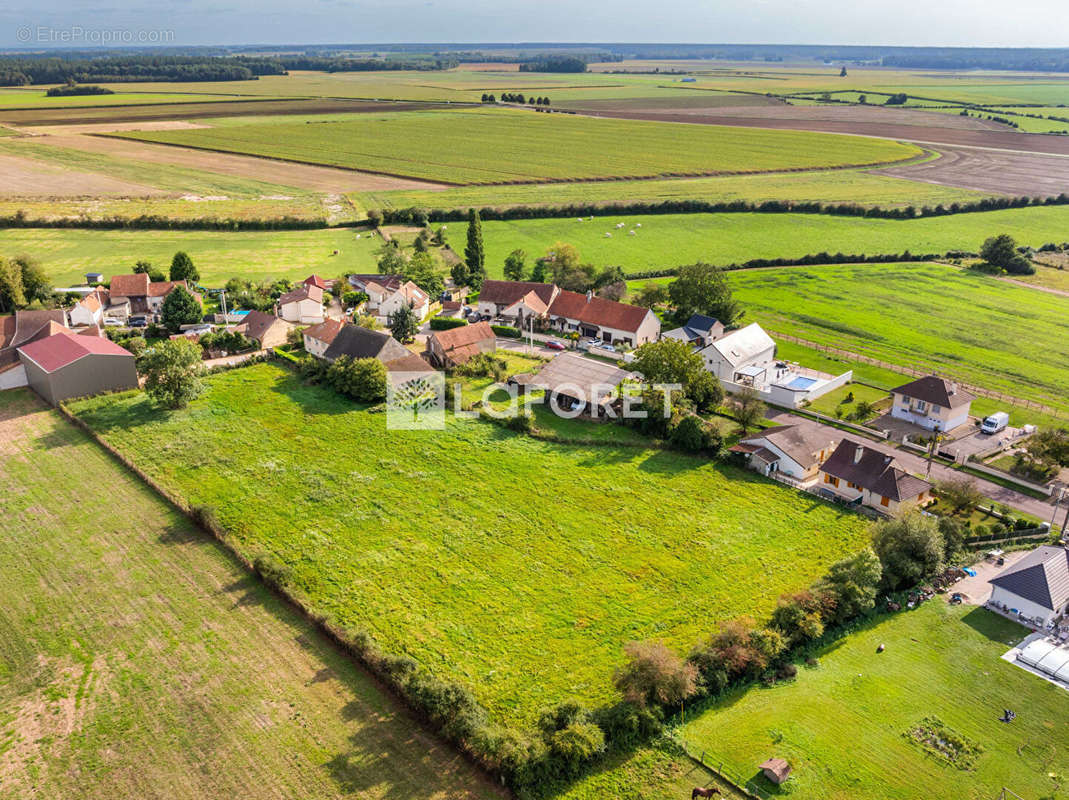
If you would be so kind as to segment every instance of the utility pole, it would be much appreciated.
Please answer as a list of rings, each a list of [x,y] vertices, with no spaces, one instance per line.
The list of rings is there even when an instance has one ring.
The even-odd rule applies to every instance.
[[[222,312],[224,317],[224,330],[229,332],[229,324],[226,306],[225,293],[225,289],[221,289],[220,291]]]
[[[938,422],[934,426],[932,437],[929,448],[926,471],[926,478],[930,476],[931,468],[934,455],[938,447],[940,426]]]
[[[1050,530],[1052,533],[1055,529],[1055,525],[1059,504],[1063,502],[1065,497],[1066,488],[1063,484],[1057,487],[1059,491],[1057,497],[1054,496],[1054,492],[1052,490],[1052,514],[1050,522]]]

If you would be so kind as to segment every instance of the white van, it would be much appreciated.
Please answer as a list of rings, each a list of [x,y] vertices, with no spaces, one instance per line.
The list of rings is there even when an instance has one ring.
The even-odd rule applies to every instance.
[[[1009,415],[1005,412],[997,412],[983,419],[980,431],[985,434],[995,434],[1005,429],[1009,422]]]

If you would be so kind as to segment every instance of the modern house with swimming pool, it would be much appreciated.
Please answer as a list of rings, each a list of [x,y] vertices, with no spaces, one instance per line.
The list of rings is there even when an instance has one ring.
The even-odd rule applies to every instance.
[[[707,370],[715,374],[726,390],[733,393],[751,387],[762,399],[777,405],[795,408],[849,382],[852,378],[852,371],[847,371],[837,376],[811,369],[777,358],[776,343],[756,322],[734,331],[711,343],[700,351]]]

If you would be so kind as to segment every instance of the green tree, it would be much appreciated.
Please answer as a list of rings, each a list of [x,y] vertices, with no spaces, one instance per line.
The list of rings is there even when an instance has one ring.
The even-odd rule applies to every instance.
[[[155,267],[146,260],[138,260],[133,268],[133,273],[138,274],[148,274],[150,282],[158,282],[167,280],[163,272]],[[238,279],[230,279],[233,281]]]
[[[532,282],[542,283],[546,282],[547,272],[547,264],[545,258],[538,258],[535,262],[530,278]]]
[[[822,613],[823,607],[819,596],[808,590],[791,595],[781,596],[771,618],[772,627],[780,631],[791,647],[819,638],[824,633],[824,625]]]
[[[170,266],[169,280],[174,281],[178,281],[185,280],[195,284],[200,280],[200,275],[189,255],[183,251],[179,251],[175,253]]]
[[[956,479],[949,479],[939,482],[936,487],[939,498],[949,505],[953,513],[970,512],[981,501],[983,497],[974,480],[967,478],[960,478]]]
[[[732,412],[744,433],[756,424],[758,420],[764,417],[767,407],[753,388],[746,387],[733,396],[731,404]]]
[[[388,316],[388,326],[392,335],[398,342],[405,343],[411,341],[419,329],[419,321],[410,304],[404,304]]]
[[[381,210],[376,208],[367,210],[367,219],[372,228],[377,229],[380,227],[383,221],[383,214]]]
[[[675,447],[688,452],[712,452],[717,455],[722,446],[722,439],[717,428],[696,415],[687,413],[678,417],[669,428],[668,439]]]
[[[478,290],[486,276],[485,259],[480,216],[477,209],[469,209],[467,236],[467,242],[464,253],[464,260],[467,266],[468,276],[468,284],[473,290]]]
[[[668,288],[664,285],[651,282],[646,282],[631,301],[636,305],[648,308],[653,308],[657,306],[662,305],[669,300],[669,295]]]
[[[160,311],[161,323],[172,333],[176,333],[182,325],[200,322],[202,311],[200,303],[183,287],[179,285],[172,290],[163,301]]]
[[[53,289],[45,271],[37,261],[24,254],[13,258],[14,263],[19,269],[23,291],[25,296],[26,303],[40,302],[44,303],[52,298]]]
[[[817,585],[818,591],[826,593],[830,601],[825,614],[826,621],[835,624],[840,624],[869,611],[875,606],[875,601],[882,574],[881,562],[872,548],[866,548],[855,556],[841,560],[832,565],[825,576]]]
[[[891,591],[916,585],[940,572],[944,567],[945,547],[942,535],[935,518],[916,512],[910,512],[899,518],[876,523],[873,527],[872,537],[873,547],[882,565],[882,587]]]
[[[0,257],[0,312],[11,312],[26,305],[26,297],[22,281],[22,273],[18,264],[11,260]]]
[[[385,399],[387,387],[387,372],[383,363],[374,358],[352,359],[347,356],[342,356],[331,363],[326,372],[326,381],[336,391],[349,397],[358,402],[371,404],[381,402]]]
[[[669,296],[675,307],[675,318],[679,324],[683,324],[695,313],[707,315],[716,318],[726,326],[736,323],[743,317],[744,313],[735,299],[720,267],[702,262],[680,267],[676,279],[668,287]]]
[[[631,367],[634,371],[641,373],[649,384],[679,384],[683,389],[685,396],[692,401],[699,410],[708,411],[719,405],[723,398],[723,392],[718,380],[705,369],[701,356],[688,345],[676,339],[664,339],[641,345],[635,352]]]
[[[526,271],[526,254],[524,250],[520,249],[515,249],[506,256],[504,263],[504,276],[506,280],[513,281],[523,281]]]
[[[458,261],[450,268],[450,274],[454,287],[469,287],[469,275],[467,265],[462,261]]]
[[[403,275],[407,266],[407,261],[394,240],[383,244],[377,252],[378,258],[377,266],[379,274],[390,275]]]
[[[140,359],[139,368],[146,379],[145,390],[155,401],[168,408],[181,408],[202,393],[203,385],[200,379],[202,349],[198,344],[185,338],[159,342],[145,352]]]
[[[444,281],[432,255],[428,252],[417,252],[404,266],[401,273],[405,279],[413,282],[433,298],[437,298],[444,289]]]
[[[983,244],[980,251],[980,256],[986,263],[1002,269],[1011,274],[1033,274],[1035,270],[1030,261],[1018,251],[1015,240],[1009,234],[1000,234],[1000,235],[988,238]]]

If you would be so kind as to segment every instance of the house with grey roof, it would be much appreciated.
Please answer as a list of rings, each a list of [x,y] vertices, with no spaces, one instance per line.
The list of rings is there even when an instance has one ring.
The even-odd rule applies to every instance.
[[[912,423],[928,430],[951,431],[968,421],[970,407],[974,396],[953,382],[930,374],[893,389],[892,417]]]
[[[897,512],[926,505],[933,500],[932,486],[928,481],[912,475],[901,468],[892,456],[884,452],[844,438],[820,468],[820,494],[853,505],[864,505],[886,515],[893,515]]]
[[[1000,609],[1020,614],[1042,628],[1056,619],[1069,613],[1069,548],[1046,545],[1038,548],[1005,569],[989,581],[992,587],[992,593],[988,603]]]
[[[784,474],[804,484],[814,483],[818,478],[820,465],[832,454],[839,443],[840,437],[831,435],[831,428],[806,421],[795,424],[771,427],[742,438],[731,450],[744,456],[749,467],[765,475]]]
[[[712,317],[700,314],[693,314],[683,326],[666,331],[661,334],[661,338],[675,339],[691,345],[696,348],[700,349],[723,337],[725,332],[723,323]]]

